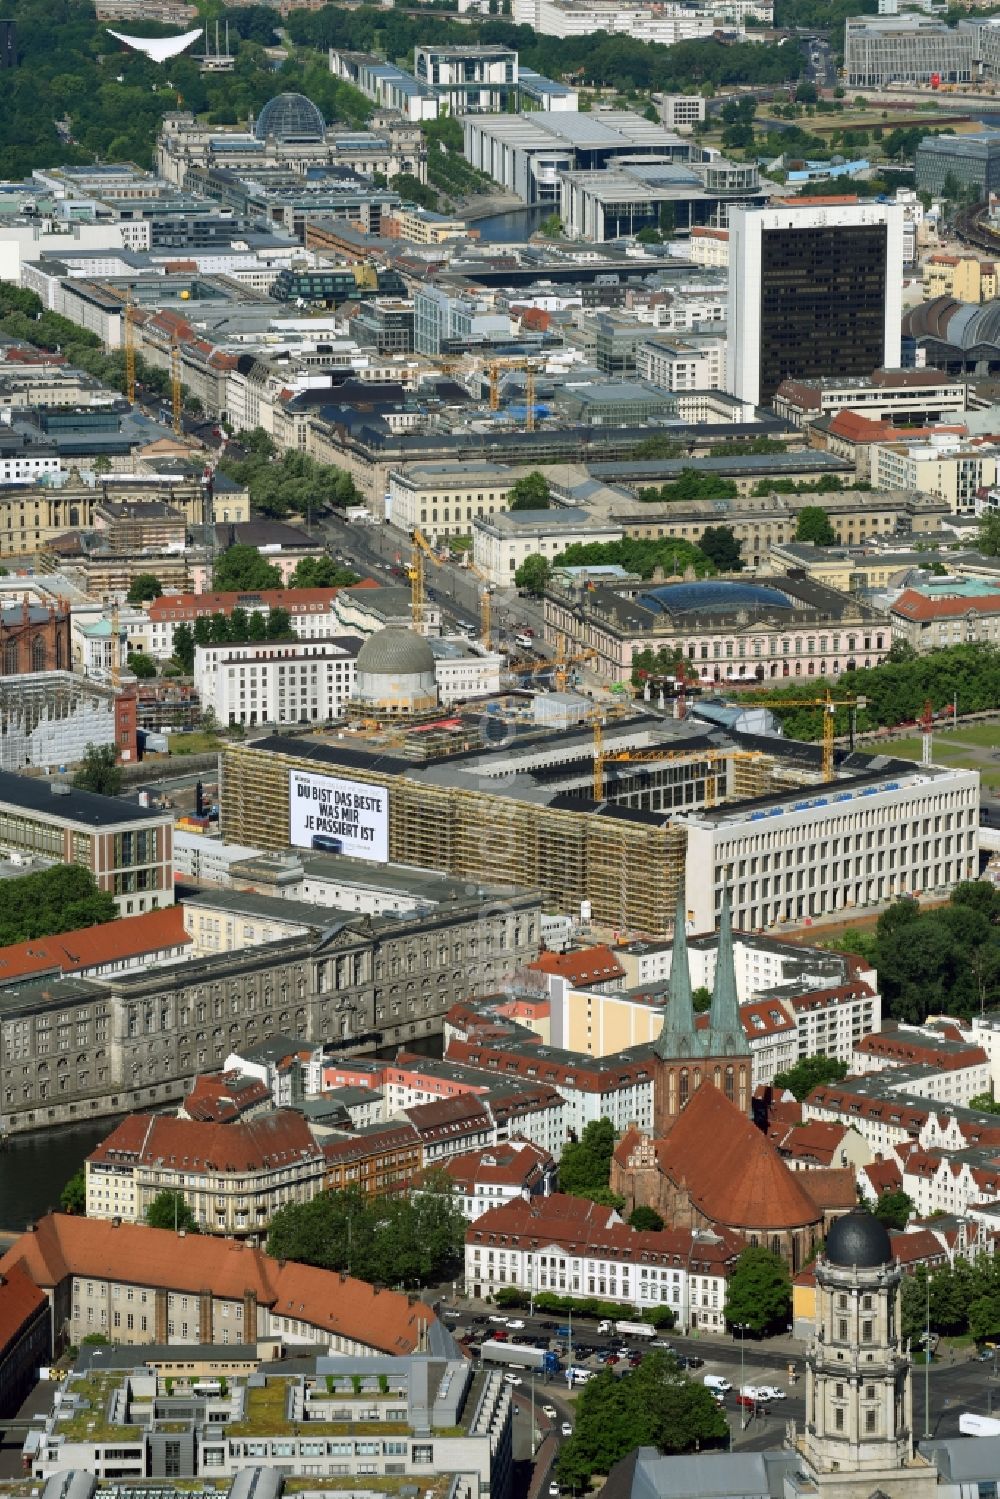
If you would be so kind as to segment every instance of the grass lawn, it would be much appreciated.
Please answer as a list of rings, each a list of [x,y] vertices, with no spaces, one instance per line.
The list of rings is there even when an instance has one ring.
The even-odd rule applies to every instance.
[[[942,743],[960,742],[988,749],[1000,749],[1000,724],[984,724],[964,726],[960,724],[957,730],[942,736]]]
[[[199,754],[220,749],[224,741],[218,735],[201,731],[196,731],[189,734],[172,733],[169,737],[170,752],[172,756],[179,756]]]

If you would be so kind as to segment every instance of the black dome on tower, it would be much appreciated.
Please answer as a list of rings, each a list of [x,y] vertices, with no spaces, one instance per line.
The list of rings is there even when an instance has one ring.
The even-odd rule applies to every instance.
[[[871,1214],[860,1210],[855,1210],[835,1221],[826,1237],[825,1258],[831,1264],[842,1267],[874,1268],[892,1262],[894,1257],[888,1232],[880,1220]]]

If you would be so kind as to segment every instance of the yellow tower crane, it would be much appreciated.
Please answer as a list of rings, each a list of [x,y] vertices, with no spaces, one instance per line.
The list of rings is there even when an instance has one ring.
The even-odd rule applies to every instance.
[[[127,398],[130,404],[134,404],[136,392],[136,357],[134,323],[134,305],[131,290],[127,290],[124,317],[124,342],[126,385]]]
[[[425,559],[429,558],[435,566],[441,566],[440,561],[427,538],[417,527],[411,532],[411,540],[413,544],[410,566],[407,570],[411,585],[411,607],[412,627],[417,634],[424,634],[426,629],[425,614],[426,597],[425,580]]]
[[[526,430],[534,431],[536,421],[536,386],[537,364],[531,361],[522,359],[493,360],[488,366],[490,397],[490,409],[495,412],[500,410],[500,382],[503,372],[523,371],[526,375]]]
[[[835,716],[838,710],[844,708],[854,711],[866,708],[867,700],[864,696],[834,699],[828,688],[824,695],[809,698],[791,699],[776,695],[771,697],[755,695],[750,699],[753,703],[779,709],[786,707],[812,707],[822,709],[822,777],[825,783],[834,779]]]
[[[181,361],[179,344],[175,338],[171,343],[170,358],[171,391],[172,403],[172,427],[175,435],[179,436],[183,433],[182,414],[182,408],[183,402],[181,376]]]
[[[657,747],[608,751],[603,748],[603,727],[596,721],[594,727],[594,800],[599,802],[605,800],[605,768],[608,763],[650,763],[681,760],[704,761],[713,764],[729,760],[752,761],[764,758],[761,752],[695,748],[683,749],[668,749]],[[714,785],[706,781],[705,806],[709,807],[715,804]]]
[[[121,641],[119,605],[116,600],[112,610],[110,637],[110,677],[112,688],[116,691],[120,690],[121,680]]]

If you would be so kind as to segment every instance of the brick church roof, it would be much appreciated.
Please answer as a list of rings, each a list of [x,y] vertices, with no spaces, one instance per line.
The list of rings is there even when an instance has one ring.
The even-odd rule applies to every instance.
[[[795,1174],[784,1164],[772,1142],[716,1088],[707,1084],[699,1087],[664,1137],[654,1142],[660,1170],[678,1186],[683,1186],[694,1206],[714,1223],[744,1231],[779,1231],[815,1224],[822,1218],[821,1210]]]

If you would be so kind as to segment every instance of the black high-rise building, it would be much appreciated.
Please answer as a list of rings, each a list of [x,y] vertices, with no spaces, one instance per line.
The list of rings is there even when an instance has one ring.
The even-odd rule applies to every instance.
[[[894,205],[852,202],[813,207],[807,199],[801,204],[730,210],[730,335],[728,385],[733,394],[762,406],[770,405],[782,380],[800,378],[870,376],[875,369],[899,364],[902,267],[902,210]]]

